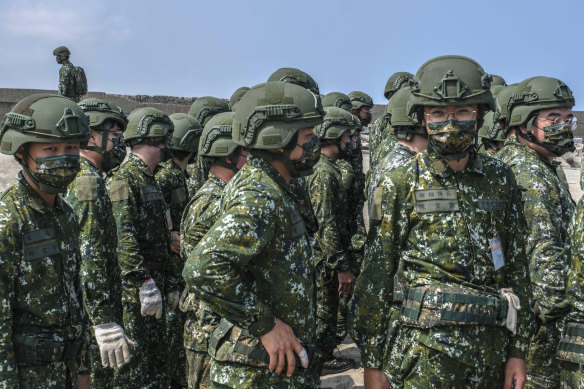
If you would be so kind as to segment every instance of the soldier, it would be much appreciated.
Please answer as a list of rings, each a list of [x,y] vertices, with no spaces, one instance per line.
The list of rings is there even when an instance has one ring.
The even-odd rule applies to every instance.
[[[180,310],[177,310],[180,296],[180,290],[184,289],[184,283],[182,279],[182,269],[184,264],[180,254],[180,238],[179,233],[182,214],[188,202],[187,176],[185,172],[187,164],[195,159],[202,128],[197,119],[190,115],[182,113],[175,113],[170,116],[174,127],[170,149],[172,150],[172,158],[159,164],[155,177],[158,186],[170,211],[170,219],[172,223],[171,236],[171,253],[172,261],[181,265],[176,267],[177,273],[172,275],[178,282],[178,289],[169,292],[166,304],[166,318],[167,336],[169,348],[169,374],[172,387],[186,387],[186,358],[183,343],[182,329],[184,325],[185,317]]]
[[[68,188],[67,199],[74,209],[79,223],[79,239],[82,257],[81,280],[83,288],[84,306],[95,333],[90,345],[91,375],[91,386],[98,388],[113,388],[115,384],[113,368],[120,367],[129,361],[129,347],[132,343],[126,336],[122,327],[121,282],[116,250],[117,244],[116,229],[111,227],[115,224],[110,198],[103,175],[119,165],[126,156],[126,147],[121,136],[127,125],[127,118],[119,108],[104,100],[92,98],[81,101],[79,105],[89,117],[90,135],[87,145],[82,147],[80,162],[81,170]]]
[[[225,186],[242,167],[247,159],[247,152],[232,140],[232,132],[233,112],[224,112],[216,115],[209,120],[201,136],[201,140],[199,144],[199,155],[208,161],[210,168],[209,178],[187,205],[181,227],[181,249],[183,258],[187,258],[192,250],[216,221],[220,214],[220,200]],[[211,384],[209,375],[210,357],[207,352],[209,338],[219,323],[221,318],[211,310],[208,305],[201,301],[196,300],[194,293],[190,292],[187,287],[181,298],[181,308],[186,314],[186,319],[184,327],[184,346],[186,350],[188,385],[189,389],[210,388]]]
[[[360,349],[365,373],[365,384],[368,388],[387,387],[389,381],[392,387],[438,388],[447,383],[449,387],[498,388],[522,388],[525,380],[525,364],[532,315],[528,305],[529,295],[528,267],[523,245],[519,189],[510,168],[499,161],[476,153],[473,146],[482,114],[495,106],[489,90],[489,77],[475,61],[462,56],[444,56],[427,61],[418,71],[413,83],[408,104],[408,115],[416,115],[429,134],[428,147],[409,162],[386,174],[377,190],[379,194],[379,234],[368,234],[367,255],[361,275],[357,281],[351,307],[350,323],[351,335]],[[395,299],[401,307],[398,322],[391,318]]]
[[[229,100],[229,107],[231,111],[235,111],[237,103],[250,88],[245,86],[241,86],[243,87],[238,88],[232,95]]]
[[[527,225],[526,248],[530,265],[530,273],[537,323],[536,333],[530,343],[528,363],[528,388],[557,388],[559,384],[559,366],[555,356],[560,334],[561,319],[568,310],[565,293],[564,271],[568,264],[565,244],[568,226],[575,205],[570,195],[568,186],[557,173],[561,168],[554,158],[574,149],[572,126],[574,118],[571,108],[575,103],[572,93],[566,84],[554,78],[546,77],[532,77],[518,84],[509,103],[509,134],[503,149],[499,153],[499,158],[510,166],[515,174],[517,182],[523,191],[523,211]]]
[[[376,162],[373,157],[383,140],[389,137],[391,148],[397,141],[393,136],[393,132],[388,128],[390,119],[386,112],[376,119],[369,132],[370,168]],[[384,95],[388,101],[401,88],[409,85],[409,80],[414,77],[411,73],[405,72],[395,72],[388,80],[385,87]]]
[[[190,254],[183,273],[189,289],[223,318],[209,341],[209,351],[213,358],[210,375],[214,387],[245,388],[273,387],[286,388],[316,388],[320,379],[309,362],[314,362],[315,322],[314,273],[309,244],[301,217],[296,209],[287,184],[292,176],[310,175],[319,155],[312,128],[322,122],[323,112],[319,97],[306,89],[292,83],[273,81],[254,87],[241,99],[233,121],[233,138],[236,143],[250,149],[248,162],[224,189],[219,218]],[[285,376],[280,375],[286,364]]]
[[[350,248],[350,239],[348,225],[348,199],[340,169],[335,163],[340,158],[350,158],[353,149],[351,135],[355,128],[352,114],[342,109],[328,106],[323,124],[314,127],[314,132],[318,138],[321,150],[321,156],[314,169],[314,173],[307,178],[311,204],[318,221],[318,231],[314,234],[313,249],[313,259],[316,270],[317,288],[317,342],[319,363],[317,369],[320,375],[324,367],[327,373],[346,371],[356,366],[353,360],[333,357],[333,352],[336,345],[337,317],[339,306],[339,294],[350,295],[354,285],[354,281],[349,262]]]
[[[0,132],[2,154],[13,155],[22,167],[18,180],[0,196],[0,307],[0,355],[0,386],[4,388],[38,388],[71,389],[78,388],[89,388],[89,359],[85,358],[89,331],[87,320],[83,307],[82,290],[79,277],[81,262],[78,239],[79,229],[74,211],[62,196],[79,171],[79,151],[81,143],[87,142],[89,135],[88,118],[72,100],[56,95],[39,94],[30,96],[17,103],[5,117]]]
[[[209,96],[204,96],[196,99],[192,104],[188,113],[197,119],[203,128],[210,119],[215,115],[222,112],[226,112],[230,111],[229,105],[225,100]],[[200,157],[195,162],[188,165],[187,170],[189,176],[188,185],[189,195],[191,198],[206,181],[208,176],[209,168]]]
[[[138,108],[131,113],[124,137],[131,150],[129,157],[108,179],[108,187],[118,234],[118,261],[121,271],[123,316],[126,333],[135,342],[131,361],[119,370],[119,386],[130,388],[157,388],[168,387],[168,350],[162,294],[170,303],[174,297],[170,294],[180,289],[176,273],[180,274],[181,264],[176,262],[170,255],[170,213],[155,179],[154,172],[158,164],[170,157],[168,146],[173,128],[171,118],[155,108]]]
[[[79,103],[80,96],[77,95],[76,88],[75,70],[73,64],[69,61],[70,53],[69,49],[64,46],[59,46],[53,51],[53,55],[56,56],[56,62],[62,65],[59,74],[59,78],[58,93],[63,96],[67,97]]]

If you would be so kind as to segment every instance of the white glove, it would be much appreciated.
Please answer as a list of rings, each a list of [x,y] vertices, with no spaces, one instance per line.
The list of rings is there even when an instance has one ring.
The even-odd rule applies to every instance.
[[[135,344],[126,336],[122,327],[115,323],[111,322],[111,323],[95,325],[94,327],[95,337],[100,350],[101,358],[103,367],[119,368],[130,361],[130,355],[129,348]]]
[[[155,283],[154,279],[148,279],[139,289],[139,297],[141,305],[141,312],[142,316],[154,316],[158,319],[161,318],[163,309],[162,298],[160,292]]]
[[[308,355],[305,349],[306,348],[302,348],[301,352],[298,354],[301,362],[302,367],[306,369],[309,367],[309,360]]]
[[[513,334],[511,335],[516,335],[517,311],[521,309],[520,302],[519,298],[513,293],[512,289],[508,288],[504,288],[500,290],[501,295],[506,298],[508,304],[508,308],[505,325],[508,330]]]
[[[180,292],[178,290],[176,291],[172,291],[167,293],[167,305],[170,309],[174,310],[177,308],[179,301],[180,296]]]

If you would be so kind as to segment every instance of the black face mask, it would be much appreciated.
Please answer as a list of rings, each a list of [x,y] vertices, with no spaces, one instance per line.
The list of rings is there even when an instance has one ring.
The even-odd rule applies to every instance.
[[[105,171],[108,172],[116,168],[122,163],[126,156],[126,146],[124,142],[122,137],[119,137],[111,139],[113,146],[111,150],[107,150],[103,152],[102,166]]]
[[[291,176],[296,178],[306,176],[313,174],[313,168],[320,158],[320,144],[317,137],[313,137],[312,140],[302,145],[298,144],[303,150],[303,156],[298,160],[292,160],[288,158],[293,149],[291,151],[287,151],[284,159],[283,160],[289,171]]]
[[[354,154],[353,151],[353,143],[351,137],[348,139],[350,140],[345,143],[345,148],[343,151],[341,147],[342,145],[342,137],[337,140],[337,146],[339,153],[339,158],[344,159],[350,159],[350,157]]]
[[[372,119],[372,115],[371,112],[367,112],[365,115],[365,119],[364,117],[363,119],[359,117],[360,120],[362,125],[365,127],[366,127],[370,124]]]

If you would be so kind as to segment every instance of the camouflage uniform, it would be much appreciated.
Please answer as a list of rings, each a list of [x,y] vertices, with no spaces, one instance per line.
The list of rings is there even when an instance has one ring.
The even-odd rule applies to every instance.
[[[523,227],[518,188],[510,169],[497,160],[472,153],[467,168],[462,172],[455,172],[433,152],[425,151],[418,154],[408,163],[386,174],[378,187],[379,207],[372,210],[372,224],[379,223],[378,233],[369,233],[364,268],[357,282],[351,306],[350,323],[351,334],[361,352],[363,367],[385,371],[392,387],[437,387],[446,381],[453,387],[501,387],[505,360],[509,358],[526,358],[531,331],[532,313],[528,305],[529,295],[528,268],[522,239]],[[521,303],[517,324],[517,335],[513,336],[499,322],[486,324],[506,311],[498,306],[500,288],[513,288]],[[505,265],[496,272],[489,241],[495,238],[500,238]],[[474,322],[460,311],[486,314],[490,318]],[[403,300],[399,323],[395,321],[395,300]],[[477,298],[477,304],[459,303],[461,296]],[[398,294],[394,288],[394,276],[400,267],[399,271]],[[494,302],[496,308],[487,313],[485,306]],[[441,299],[454,299],[458,303],[446,303]]]
[[[122,283],[122,297],[124,326],[126,333],[136,344],[132,349],[132,360],[120,369],[120,383],[122,387],[161,388],[168,384],[168,351],[164,313],[161,319],[157,319],[152,316],[142,316],[139,295],[139,288],[146,280],[153,278],[163,297],[167,291],[177,290],[179,286],[175,275],[180,272],[180,263],[175,263],[169,255],[170,237],[166,215],[167,208],[154,176],[146,164],[136,155],[130,154],[128,158],[113,174],[108,180],[108,186],[118,233],[118,260],[121,271]]]
[[[317,327],[316,332],[319,357],[322,363],[331,358],[336,344],[337,314],[339,306],[339,297],[337,272],[349,271],[348,254],[350,241],[347,227],[348,201],[340,169],[331,158],[322,153],[320,158],[314,169],[314,174],[308,178],[308,184],[311,204],[316,216],[319,228],[314,236],[313,247],[313,259],[316,270],[317,280]]]
[[[309,235],[310,236],[314,235],[318,229],[318,223],[310,202],[310,197],[306,177],[300,177],[298,178],[292,178],[289,183],[290,192],[292,193],[297,209],[301,215]]]
[[[187,166],[186,171],[188,174],[188,182],[187,180],[188,192],[189,198],[192,198],[207,180],[209,172],[209,167],[207,162],[201,156],[197,156],[196,161],[188,165]]]
[[[180,167],[171,159],[160,164],[156,173],[155,178],[166,203],[170,210],[170,217],[172,222],[173,230],[179,231],[182,215],[188,201],[187,177]],[[176,382],[184,386],[186,385],[185,376],[186,359],[181,330],[184,326],[185,317],[180,310],[167,309],[166,313],[167,339],[169,347],[169,359],[170,377]],[[172,263],[181,264],[174,269],[179,271],[171,276],[178,280],[178,284],[179,290],[185,289],[181,274],[184,263],[179,254],[171,252]]]
[[[381,147],[385,150],[391,149],[397,143],[397,139],[390,125],[390,116],[386,111],[381,116],[377,118],[370,130],[369,135],[370,165],[370,170],[376,166],[380,159],[379,155],[385,155],[384,151],[380,150]]]
[[[112,206],[102,173],[93,163],[84,157],[80,157],[81,170],[74,181],[68,186],[67,199],[75,211],[80,225],[79,239],[80,243],[80,249],[83,261],[81,267],[81,282],[83,286],[84,306],[92,325],[96,325],[113,322],[122,324],[121,287],[120,269],[118,265],[116,252],[117,242],[116,230],[112,227],[115,223],[112,211]],[[100,350],[93,335],[90,346],[91,372],[91,381],[93,386],[97,388],[109,388],[114,386],[114,369],[102,367]]]
[[[186,314],[183,336],[187,359],[187,365],[188,385],[189,389],[198,388],[211,388],[211,383],[209,378],[210,364],[211,360],[207,352],[208,346],[208,339],[219,323],[221,318],[217,315],[203,302],[197,300],[194,293],[185,289],[181,302],[181,308]],[[210,173],[209,178],[189,203],[186,208],[181,228],[181,248],[182,256],[186,258],[220,216],[220,200],[226,183],[214,174]]]
[[[223,318],[210,340],[209,350],[214,358],[211,364],[211,377],[214,387],[249,388],[296,388],[317,387],[319,380],[313,368],[303,369],[298,361],[293,376],[277,375],[267,369],[269,358],[259,338],[273,329],[277,318],[288,324],[305,347],[312,362],[315,339],[315,305],[314,274],[309,245],[302,219],[296,209],[287,184],[275,168],[263,159],[250,155],[247,163],[225,188],[221,202],[222,214],[189,256],[183,274],[189,288]]]
[[[75,102],[79,102],[80,97],[76,93],[76,83],[74,66],[67,60],[61,67],[59,73],[59,82],[58,91],[60,95],[67,97],[75,101]]]
[[[527,225],[526,250],[530,265],[530,274],[537,317],[537,332],[531,341],[528,365],[528,388],[557,388],[559,376],[559,367],[555,357],[555,351],[559,342],[561,319],[568,309],[565,297],[564,273],[567,263],[565,244],[568,226],[574,207],[574,203],[570,195],[568,186],[559,179],[556,169],[561,168],[524,144],[519,143],[516,137],[508,137],[504,147],[498,154],[499,158],[510,166],[515,174],[517,183],[523,190],[523,211]]]
[[[49,208],[42,198],[26,181],[21,173],[17,182],[3,193],[0,200],[0,263],[2,270],[0,274],[0,325],[1,343],[0,386],[4,388],[43,388],[68,389],[77,388],[77,374],[88,374],[88,359],[83,357],[86,353],[81,351],[81,360],[75,356],[73,349],[69,349],[72,359],[66,362],[50,362],[54,348],[63,346],[63,342],[77,342],[83,351],[89,338],[87,321],[82,302],[82,294],[79,276],[81,261],[78,242],[78,225],[74,211],[60,195],[56,196],[54,208]],[[34,356],[38,358],[36,363],[29,360]],[[38,347],[33,344],[40,340]]]

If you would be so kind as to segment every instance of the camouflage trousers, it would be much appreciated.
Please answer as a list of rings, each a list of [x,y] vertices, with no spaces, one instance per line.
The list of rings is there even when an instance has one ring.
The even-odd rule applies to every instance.
[[[187,377],[188,389],[207,389],[211,388],[210,371],[211,359],[207,352],[200,352],[186,348],[187,372]]]
[[[101,360],[101,356],[100,351],[94,336],[92,336],[89,348],[89,353],[91,368],[90,379],[91,387],[94,389],[109,389],[114,388],[114,368],[103,367]]]
[[[78,364],[74,362],[59,362],[41,366],[35,365],[35,366],[19,364],[18,371],[19,389],[77,389]]]
[[[392,388],[417,389],[464,389],[468,388],[482,389],[503,388],[504,374],[505,367],[504,363],[494,366],[483,366],[477,367],[464,364],[413,339],[410,329],[401,327],[397,335],[391,351],[392,364],[385,362],[384,371]]]
[[[316,342],[318,359],[317,370],[319,374],[322,372],[322,364],[332,357],[334,349],[336,345],[337,315],[339,303],[338,282],[337,272],[329,268],[321,261],[317,266],[316,270],[317,278],[316,282],[317,290],[317,296],[316,301],[317,305],[316,314]]]
[[[212,360],[210,371],[210,375],[212,383],[211,388],[258,389],[306,389],[319,388],[320,380],[315,371],[311,369],[297,369],[291,377],[287,377],[283,371],[279,376],[265,368],[258,368],[234,363]]]
[[[166,321],[167,335],[169,350],[169,360],[168,364],[169,368],[169,377],[172,383],[177,387],[187,387],[186,370],[186,358],[183,340],[183,331],[185,319],[185,314],[178,309],[175,311],[167,308],[166,313]]]
[[[559,380],[560,372],[559,362],[556,358],[556,353],[561,333],[560,320],[549,323],[541,323],[538,319],[537,324],[537,329],[530,342],[527,364],[527,381],[525,387],[527,389],[554,389],[559,387]]]
[[[142,316],[137,288],[124,290],[123,301],[123,319],[125,332],[135,343],[131,350],[131,361],[119,369],[118,380],[119,388],[167,388],[169,384],[168,349],[165,314],[159,319],[152,316]]]
[[[336,343],[339,344],[347,337],[347,323],[348,311],[352,295],[348,295],[340,294],[339,299],[337,319],[336,334]]]
[[[579,389],[584,388],[584,365],[579,364],[565,361],[560,361],[560,384],[556,387],[563,389]]]

